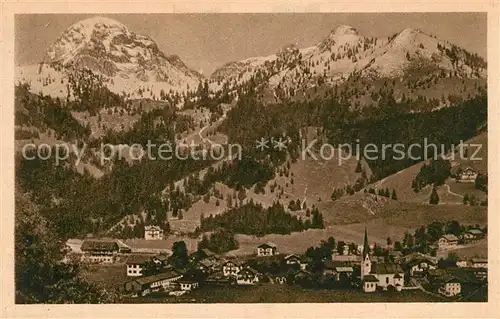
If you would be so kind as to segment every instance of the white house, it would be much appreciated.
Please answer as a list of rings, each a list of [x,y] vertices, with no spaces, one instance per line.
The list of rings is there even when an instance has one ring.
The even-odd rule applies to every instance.
[[[257,256],[273,256],[278,254],[278,251],[276,245],[272,243],[268,242],[260,245],[257,247]]]
[[[162,229],[158,226],[152,225],[148,225],[144,227],[145,231],[145,236],[143,237],[147,240],[162,240],[164,234],[163,229]]]
[[[488,268],[488,260],[485,258],[472,258],[470,264],[472,268]]]
[[[80,249],[84,253],[82,260],[87,262],[94,263],[114,263],[119,252],[119,246],[115,240],[109,239],[87,239],[83,241]]]
[[[441,251],[442,250],[448,249],[456,247],[458,243],[458,239],[455,235],[451,234],[444,234],[446,235],[442,235],[440,239],[438,241],[438,247]]]
[[[132,255],[127,259],[126,263],[127,271],[127,276],[135,277],[144,275],[142,273],[143,267],[146,262],[151,260],[152,257],[147,255]]]
[[[405,260],[404,266],[409,272],[410,276],[418,275],[426,272],[432,269],[436,269],[438,263],[436,258],[431,256],[426,255],[421,253],[412,253],[412,256],[408,256]]]
[[[239,272],[243,269],[243,266],[237,262],[235,261],[227,261],[227,262],[223,264],[222,268],[223,272],[223,276],[228,277],[232,276],[233,277],[237,276]]]
[[[250,267],[246,267],[241,270],[238,274],[236,278],[236,280],[237,284],[242,285],[251,285],[255,284],[259,282],[258,272]]]
[[[440,282],[439,293],[440,293],[448,297],[450,297],[458,295],[461,293],[461,284],[460,282],[457,278],[451,277],[443,279]]]
[[[181,291],[190,291],[195,289],[199,287],[199,283],[197,281],[187,280],[179,280],[178,283]]]
[[[141,277],[135,279],[125,283],[125,291],[138,295],[144,296],[154,291],[165,290],[171,288],[175,282],[182,278],[182,274],[181,274],[176,271],[172,270],[170,271],[161,273],[153,276]]]
[[[475,182],[476,179],[478,175],[478,172],[472,168],[471,167],[467,167],[458,172],[456,179],[457,182],[464,183],[469,183]]]
[[[484,234],[481,230],[477,229],[471,229],[464,234],[462,235],[462,239],[467,242],[471,242],[476,241],[480,239],[484,238]]]

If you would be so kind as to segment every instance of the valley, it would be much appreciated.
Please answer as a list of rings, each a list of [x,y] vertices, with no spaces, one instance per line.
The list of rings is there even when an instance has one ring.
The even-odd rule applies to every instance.
[[[452,233],[461,244],[453,249],[461,259],[487,257],[487,238],[471,243],[469,231],[475,230],[486,236],[488,223],[488,127],[487,62],[477,54],[417,29],[405,28],[389,37],[366,37],[351,26],[337,25],[315,45],[304,48],[286,44],[274,55],[227,62],[207,76],[188,67],[174,52],[163,52],[154,38],[139,34],[112,18],[94,17],[71,24],[47,49],[43,60],[36,65],[16,65],[15,103],[16,195],[29,222],[20,223],[18,236],[29,233],[38,223],[50,230],[57,242],[50,245],[59,263],[65,242],[71,253],[86,259],[85,242],[113,241],[131,251],[118,253],[120,266],[94,269],[85,264],[84,283],[124,281],[126,259],[132,255],[170,253],[166,260],[187,279],[199,261],[188,260],[206,248],[225,260],[249,261],[261,243],[273,243],[283,255],[294,254],[308,260],[307,272],[314,281],[325,274],[315,268],[327,265],[325,258],[343,254],[330,240],[344,243],[353,259],[360,257],[359,247],[370,245],[380,258],[388,262],[389,252],[429,254],[445,262],[455,257],[440,246],[440,237]],[[36,147],[56,148],[58,144],[79,146],[85,151],[82,156],[71,150],[61,163],[45,160]],[[153,154],[163,147],[170,148],[170,158],[151,157],[144,148],[153,143]],[[441,152],[429,157],[423,141],[439,145]],[[371,158],[366,151],[371,145],[388,154]],[[261,302],[244,294],[234,299],[243,302]],[[316,291],[307,293],[321,300],[332,297]],[[314,249],[329,247],[326,256],[317,256]],[[287,297],[298,301],[297,291],[290,287]],[[211,301],[202,288],[196,298]],[[400,145],[405,151],[401,159],[393,146]],[[334,297],[357,301],[358,295]],[[125,150],[124,159],[116,155],[115,150]],[[466,155],[456,146],[464,142]],[[113,282],[112,291],[124,288]]]

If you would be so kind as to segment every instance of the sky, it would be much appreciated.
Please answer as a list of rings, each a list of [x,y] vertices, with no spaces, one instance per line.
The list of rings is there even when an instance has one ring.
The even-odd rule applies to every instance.
[[[301,47],[307,47],[316,44],[328,35],[330,31],[339,25],[349,25],[355,27],[360,35],[376,37],[387,37],[406,28],[415,28],[457,45],[486,59],[487,51],[487,22],[486,13],[290,13],[272,14],[268,13],[250,14],[218,13],[218,14],[97,14],[114,19],[124,24],[134,32],[151,37],[166,55],[176,54],[191,68],[208,75],[227,62],[240,60],[256,56],[265,56],[274,54],[283,46],[294,43]],[[69,27],[80,20],[96,16],[96,14],[23,14],[15,17],[15,48],[16,64],[30,64],[39,62],[43,59],[46,49]]]

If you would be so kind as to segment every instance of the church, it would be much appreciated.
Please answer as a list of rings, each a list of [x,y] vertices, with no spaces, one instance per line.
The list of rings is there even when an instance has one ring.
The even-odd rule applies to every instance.
[[[363,260],[361,264],[361,275],[363,292],[375,292],[378,288],[384,290],[393,289],[400,292],[404,286],[404,272],[399,264],[382,262],[372,262],[370,258],[370,250],[368,242],[367,230],[365,229],[363,252]]]

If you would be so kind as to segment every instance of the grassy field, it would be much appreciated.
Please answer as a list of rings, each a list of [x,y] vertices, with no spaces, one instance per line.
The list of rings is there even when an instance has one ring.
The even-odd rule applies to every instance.
[[[467,259],[479,257],[480,258],[487,258],[488,254],[488,249],[487,240],[485,239],[474,243],[457,249],[442,251],[438,252],[437,257],[439,258],[441,257],[446,258],[450,252],[454,252],[462,259]]]
[[[146,302],[155,303],[184,303],[188,302],[201,303],[334,303],[353,302],[357,303],[364,302],[438,302],[444,300],[424,293],[420,291],[406,291],[398,293],[365,293],[359,290],[348,290],[304,289],[298,286],[282,285],[264,284],[253,286],[207,286],[195,291],[188,295],[179,298],[162,296],[139,298],[124,300],[128,303],[142,303]]]
[[[120,289],[123,285],[129,278],[126,273],[126,264],[113,264],[111,265],[91,265],[86,267],[82,270],[81,275],[85,280],[98,286],[110,290],[116,290]]]

